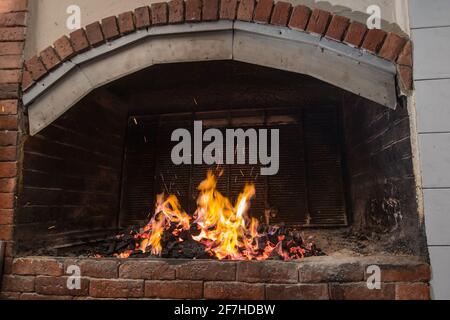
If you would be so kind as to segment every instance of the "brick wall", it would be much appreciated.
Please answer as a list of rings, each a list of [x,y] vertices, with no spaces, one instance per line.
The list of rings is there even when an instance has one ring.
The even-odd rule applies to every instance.
[[[429,299],[429,288],[427,283],[430,276],[429,266],[413,258],[399,256],[344,259],[325,257],[314,258],[299,262],[266,261],[260,262],[236,262],[165,260],[141,260],[46,258],[17,258],[9,263],[0,294],[1,299],[42,299],[157,299],[265,299],[272,300],[283,299],[334,300],[387,299]],[[380,265],[382,286],[380,290],[368,290],[365,271],[372,264]],[[81,271],[80,289],[70,291],[66,285],[68,277],[65,272],[70,265],[79,266]]]
[[[388,241],[388,246],[392,245],[404,253],[426,256],[426,246],[423,226],[417,216],[417,203],[416,179],[413,168],[413,154],[411,144],[410,116],[406,107],[398,106],[396,110],[385,108],[367,100],[346,95],[343,111],[343,124],[345,136],[346,154],[348,166],[348,178],[350,185],[350,195],[352,207],[353,226],[370,236],[390,233],[389,239],[381,237],[380,241]]]
[[[120,104],[118,99],[94,92],[64,114],[44,130],[35,136],[25,136],[23,144],[22,177],[15,219],[15,227],[14,231],[15,249],[16,254],[30,254],[30,250],[38,250],[39,254],[54,254],[51,247],[99,238],[117,233],[122,165],[124,146],[123,141],[127,124],[127,105]]]
[[[19,150],[22,118],[21,117],[20,86],[22,79],[23,52],[26,30],[27,8],[27,0],[1,0],[0,5],[0,241],[7,241],[6,251],[7,261],[11,260],[12,252],[13,229],[14,221],[13,217],[16,204],[16,194],[18,182],[18,175],[20,164],[20,154]]]

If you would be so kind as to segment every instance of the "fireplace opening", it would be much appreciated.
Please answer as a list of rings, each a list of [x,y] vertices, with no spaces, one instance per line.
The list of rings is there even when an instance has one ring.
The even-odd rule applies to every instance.
[[[342,134],[338,125],[338,109],[333,106],[323,106],[318,108],[262,109],[249,109],[149,116],[132,116],[129,121],[126,143],[123,188],[123,196],[122,221],[127,224],[142,224],[154,204],[154,197],[147,196],[163,193],[176,195],[187,212],[194,212],[197,206],[198,186],[205,178],[209,170],[222,173],[218,179],[218,190],[234,202],[247,183],[255,183],[256,194],[251,203],[250,215],[262,221],[290,226],[301,227],[325,226],[332,227],[347,225],[347,213],[345,207],[341,148]],[[179,128],[187,129],[194,136],[193,121],[202,121],[203,129],[213,128],[221,130],[224,138],[226,129],[279,130],[279,168],[275,175],[261,175],[262,164],[249,164],[249,139],[242,147],[237,142],[234,146],[234,154],[242,153],[246,158],[246,164],[191,164],[175,165],[171,159],[171,152],[179,142],[170,140],[172,133]]]
[[[257,195],[252,199],[249,214],[261,222],[285,226],[302,233],[302,237],[314,242],[328,254],[338,253],[371,255],[381,253],[421,254],[424,247],[417,207],[408,110],[401,106],[392,110],[308,76],[237,62],[218,61],[210,62],[157,65],[114,82],[92,93],[35,136],[28,136],[24,143],[23,166],[19,195],[20,209],[15,222],[15,250],[21,254],[43,254],[77,256],[95,252],[108,239],[146,225],[153,214],[156,196],[161,192],[177,195],[185,212],[192,213],[196,209],[197,187],[210,169],[218,174],[218,190],[234,202],[248,181],[254,183]],[[173,165],[171,151],[176,142],[171,142],[170,136],[175,129],[183,128],[192,132],[194,121],[202,121],[204,127],[224,130],[230,128],[280,129],[280,158],[278,175],[260,176],[260,165]],[[237,147],[235,152],[249,153],[247,149]]]

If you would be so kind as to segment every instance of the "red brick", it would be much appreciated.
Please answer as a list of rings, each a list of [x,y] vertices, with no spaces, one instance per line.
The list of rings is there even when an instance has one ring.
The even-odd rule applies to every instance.
[[[202,17],[202,1],[200,0],[186,0],[185,3],[185,18],[186,22],[196,22],[201,21]]]
[[[413,53],[412,47],[413,49],[412,42],[410,41],[408,41],[400,53],[398,58],[397,61],[398,64],[407,66],[412,67],[413,65],[413,58],[412,51]]]
[[[13,115],[17,114],[17,109],[18,101],[16,100],[0,100],[0,115]]]
[[[0,225],[13,225],[14,215],[14,210],[8,209],[0,209]]]
[[[16,146],[18,141],[18,133],[9,131],[10,132],[0,131],[0,146]]]
[[[56,52],[53,47],[48,47],[40,53],[40,59],[44,65],[47,70],[52,70],[58,66],[61,62]]]
[[[119,15],[118,17],[118,21],[119,29],[121,34],[127,34],[135,31],[136,30],[134,20],[134,16],[132,11],[128,11],[130,12],[125,12]]]
[[[118,266],[119,264],[117,260],[101,259],[83,259],[77,260],[67,259],[64,265],[64,269],[67,270],[69,266],[73,266],[74,265],[80,267],[81,275],[82,277],[103,278],[105,279],[116,278],[118,277]]]
[[[37,276],[35,282],[35,289],[36,293],[45,295],[64,296],[85,296],[89,294],[89,280],[82,277],[80,279],[80,289],[69,289],[67,284],[69,277]]]
[[[20,55],[6,55],[4,56],[0,56],[0,69],[20,69],[22,66],[22,56]]]
[[[237,264],[237,281],[243,282],[266,283],[298,283],[298,263],[292,263],[273,261],[262,261],[260,262],[241,262]]]
[[[106,40],[112,40],[120,36],[120,34],[117,23],[117,18],[114,16],[109,16],[111,17],[103,18],[101,24],[103,33]]]
[[[13,261],[13,273],[19,275],[31,275],[54,276],[63,276],[63,264],[56,259],[48,258],[34,258],[18,258]]]
[[[311,33],[322,35],[324,35],[327,29],[329,22],[331,18],[331,13],[328,12],[323,10],[318,9],[314,9],[312,13],[306,30],[307,31]]]
[[[148,298],[169,299],[201,299],[203,296],[203,282],[199,281],[145,281],[145,291],[144,295]]]
[[[237,6],[238,1],[236,0],[222,0],[220,3],[220,19],[227,20],[236,20]]]
[[[18,130],[19,121],[18,120],[18,116],[16,115],[11,115],[9,116],[0,116],[0,128],[4,130]],[[0,171],[1,173],[1,169]]]
[[[1,13],[0,16],[0,27],[9,27],[22,26],[26,26],[26,12],[15,12],[11,13]]]
[[[290,3],[280,1],[275,4],[272,15],[270,23],[273,25],[283,26],[287,26],[289,19],[292,7]]]
[[[94,47],[99,45],[105,42],[105,41],[102,30],[101,25],[99,22],[95,22],[86,26],[86,35],[90,45]]]
[[[22,85],[22,90],[25,91],[31,87],[34,83],[33,79],[32,78],[31,73],[26,70],[23,70],[22,78],[22,82],[21,87]]]
[[[344,42],[352,46],[356,47],[360,47],[363,41],[367,31],[368,30],[366,25],[358,22],[352,22],[348,28],[346,35],[344,39]]]
[[[183,23],[184,21],[185,14],[184,1],[182,0],[173,0],[168,2],[169,18],[169,22],[170,24]]]
[[[3,100],[1,101],[0,102],[0,114],[3,115],[13,115],[17,114],[18,105],[18,101],[16,100]]]
[[[15,188],[16,188],[17,182],[16,178],[1,178],[0,181],[0,192],[5,193],[10,193],[14,192]],[[12,147],[0,147],[3,148],[13,148],[16,150],[18,149],[14,146]]]
[[[0,193],[0,209],[13,209],[14,207],[14,194],[12,193]]]
[[[424,283],[396,283],[395,296],[395,300],[430,300],[430,289],[428,284]]]
[[[5,55],[21,55],[23,50],[24,44],[23,42],[4,42],[0,43],[0,56]]]
[[[151,5],[151,10],[152,24],[155,25],[163,25],[168,23],[168,6],[166,2],[162,2],[160,3],[156,3]]]
[[[407,41],[406,39],[399,36],[393,33],[389,33],[385,40],[383,45],[379,53],[379,56],[385,59],[395,62],[401,51],[405,45]]]
[[[219,0],[203,0],[202,11],[202,20],[205,21],[213,21],[218,20],[219,16]]]
[[[273,5],[273,0],[259,0],[256,5],[256,7],[254,13],[253,21],[260,23],[266,24],[269,23],[272,11]]]
[[[175,279],[175,267],[171,266],[167,262],[159,261],[133,261],[129,260],[120,265],[119,270],[119,277],[125,279],[134,279],[157,280],[171,280]]]
[[[62,36],[62,37],[55,41],[53,45],[54,45],[55,50],[59,57],[62,61],[65,61],[70,58],[74,55],[74,51],[70,42],[69,38],[66,36]]]
[[[17,159],[17,147],[13,146],[14,147],[0,147],[0,161],[16,161]],[[1,187],[1,183],[0,185]]]
[[[372,290],[368,289],[367,283],[354,283],[330,284],[331,299],[336,300],[395,300],[395,285],[382,283],[380,290],[376,289]]]
[[[25,28],[23,27],[0,27],[0,41],[24,41],[25,39]]]
[[[299,281],[302,283],[336,282],[358,282],[364,280],[364,269],[362,265],[357,262],[352,262],[348,263],[338,262],[335,263],[326,259],[326,261],[312,262],[306,262],[301,264],[299,270]]]
[[[97,298],[138,298],[143,297],[144,291],[144,280],[127,280],[119,279],[109,280],[91,279],[90,282],[90,289],[89,287],[90,296]]]
[[[311,14],[311,9],[307,7],[302,5],[299,5],[295,7],[294,6],[288,26],[292,29],[303,30],[301,31],[306,30]]]
[[[5,256],[5,257],[9,258],[13,257],[14,249],[14,242],[12,241],[6,241]],[[13,272],[8,272],[11,273]],[[10,269],[11,271],[11,268]]]
[[[326,33],[326,37],[337,41],[342,41],[344,37],[346,31],[350,24],[350,20],[348,18],[340,16],[335,15],[332,19]]]
[[[44,295],[33,293],[25,293],[20,296],[20,300],[31,301],[46,301],[44,300],[54,301],[69,300],[73,300],[74,297],[70,296],[52,295]]]
[[[425,281],[429,281],[431,276],[430,267],[429,265],[420,263],[412,263],[408,264],[403,263],[399,264],[375,264],[381,268],[381,282],[408,282]],[[366,274],[364,279],[366,279],[371,275]]]
[[[241,0],[239,3],[237,14],[237,20],[248,21],[252,21],[255,5],[255,0]]]
[[[32,78],[36,81],[42,78],[47,72],[47,71],[44,65],[41,60],[37,56],[33,56],[32,58],[25,62],[25,64],[27,69],[31,74]]]
[[[26,11],[27,9],[27,0],[4,0],[0,1],[0,13],[14,12],[19,11]]]
[[[0,300],[19,300],[21,294],[16,292],[12,293],[13,292],[1,292],[0,290]]]
[[[281,285],[266,285],[266,299],[271,300],[329,300],[328,285],[326,284],[310,284],[306,285],[304,284],[292,285],[285,284]]]
[[[33,277],[29,277],[10,275],[12,276],[4,276],[3,278],[2,285],[2,289],[3,291],[14,292],[33,292],[34,290],[34,284],[35,278]]]
[[[11,241],[13,238],[13,226],[11,225],[0,225],[0,240],[5,241]]]
[[[398,75],[400,79],[401,86],[404,91],[409,91],[413,90],[413,71],[412,67],[405,66],[399,65],[398,68]]]
[[[21,81],[21,71],[16,69],[17,70],[0,70],[0,83],[17,83]]]
[[[370,29],[367,33],[361,47],[366,50],[370,52],[370,53],[377,54],[382,46],[387,34],[385,31],[378,29]]]
[[[15,162],[1,162],[0,165],[0,177],[3,178],[11,178],[16,177],[17,173],[17,163]],[[1,120],[1,116],[0,118]]]
[[[10,84],[4,84],[0,83],[0,99],[15,99],[19,97],[19,90],[20,84],[16,83]]]
[[[86,33],[84,29],[79,29],[70,33],[70,39],[72,46],[76,53],[80,53],[85,51],[89,49],[90,45],[86,35]]]
[[[13,259],[11,258],[6,257],[4,263],[4,268],[3,270],[5,275],[13,274],[12,273],[12,263]],[[1,215],[1,211],[0,213]]]
[[[183,264],[179,265],[176,272],[177,276],[177,279],[188,280],[200,280],[211,281],[215,280],[220,281],[232,281],[236,280],[236,263],[232,262],[201,261],[193,261]]]
[[[150,8],[148,6],[144,6],[138,8],[134,11],[136,27],[138,29],[142,29],[151,26],[150,12]]]
[[[204,287],[204,299],[223,300],[232,300],[236,299],[249,300],[263,300],[265,297],[265,289],[263,284],[253,284],[234,282],[205,282]]]

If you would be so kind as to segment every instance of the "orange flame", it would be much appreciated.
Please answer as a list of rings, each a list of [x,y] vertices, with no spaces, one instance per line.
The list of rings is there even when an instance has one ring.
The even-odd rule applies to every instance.
[[[205,180],[198,186],[199,194],[197,201],[197,209],[192,218],[182,210],[180,203],[175,195],[164,196],[164,194],[158,195],[155,208],[155,212],[149,223],[144,227],[143,231],[134,237],[141,242],[136,246],[136,250],[144,253],[149,252],[153,255],[161,255],[163,249],[162,244],[162,237],[169,228],[179,243],[184,241],[180,236],[183,231],[190,230],[191,225],[197,225],[199,233],[195,236],[191,235],[192,239],[204,245],[206,252],[220,260],[226,259],[237,260],[267,260],[274,251],[285,260],[300,259],[304,257],[305,250],[300,247],[292,247],[287,251],[283,252],[283,242],[286,237],[280,236],[277,244],[266,241],[264,248],[259,248],[260,239],[263,235],[258,232],[259,224],[258,220],[248,216],[251,200],[255,195],[255,186],[248,183],[233,205],[229,199],[221,194],[217,189],[217,180],[213,173],[209,171]],[[121,258],[128,258],[132,252],[127,251],[117,256]]]

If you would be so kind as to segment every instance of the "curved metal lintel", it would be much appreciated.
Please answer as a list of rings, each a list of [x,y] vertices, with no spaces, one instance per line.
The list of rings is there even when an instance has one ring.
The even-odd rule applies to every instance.
[[[394,64],[362,50],[315,35],[286,28],[238,21],[219,21],[213,22],[161,26],[135,32],[78,55],[49,74],[23,95],[24,105],[29,107],[30,133],[36,134],[61,115],[92,90],[126,75],[156,64],[178,62],[217,60],[235,60],[310,75],[391,108],[395,108],[397,99],[396,90],[396,68]]]

